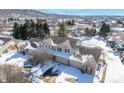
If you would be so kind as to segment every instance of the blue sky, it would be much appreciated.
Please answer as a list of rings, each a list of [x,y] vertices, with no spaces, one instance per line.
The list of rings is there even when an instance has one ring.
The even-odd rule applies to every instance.
[[[109,15],[107,16],[111,15],[115,15],[119,16],[120,14],[120,16],[124,15],[124,9],[40,9],[38,10],[46,13],[60,14],[71,15]]]

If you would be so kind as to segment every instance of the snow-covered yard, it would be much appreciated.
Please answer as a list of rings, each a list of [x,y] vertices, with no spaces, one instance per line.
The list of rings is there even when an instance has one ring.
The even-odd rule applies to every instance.
[[[96,81],[96,77],[95,77],[92,75],[86,74],[81,72],[79,69],[69,66],[54,62],[47,62],[42,68],[41,65],[39,65],[31,69],[33,70],[30,71],[33,71],[33,76],[32,78],[34,83],[34,81],[37,82],[45,82],[37,77],[39,77],[45,73],[43,69],[45,66],[46,68],[49,63],[49,68],[53,67],[52,68],[52,73],[58,73],[58,74],[56,78],[55,83],[70,83],[66,80],[67,78],[74,79],[77,81],[74,83],[93,83],[94,81],[94,77]],[[50,77],[52,78],[51,75]]]
[[[16,52],[18,51],[13,50],[13,51],[3,54],[0,58],[0,64],[11,64],[16,65],[20,67],[23,67],[25,61],[26,61],[30,58],[32,57],[29,55],[24,55],[21,53]]]
[[[60,70],[60,75],[57,77],[56,82],[67,83],[68,83],[66,80],[66,78],[72,78],[76,79],[76,82],[79,83],[93,83],[94,81],[94,76],[83,73],[78,69],[76,69],[76,68],[64,65],[63,66],[63,70]],[[56,64],[57,67],[62,69],[61,65],[58,65]]]

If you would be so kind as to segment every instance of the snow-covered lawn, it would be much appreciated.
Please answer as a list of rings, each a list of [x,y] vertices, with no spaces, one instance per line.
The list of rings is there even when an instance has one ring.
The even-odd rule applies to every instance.
[[[32,57],[29,55],[23,55],[22,53],[18,53],[18,52],[14,50],[14,51],[9,52],[4,54],[0,57],[0,64],[11,64],[16,65],[20,67],[23,67],[25,61],[26,61],[30,58]]]
[[[63,70],[61,70],[61,72],[59,76],[57,77],[56,82],[67,83],[68,83],[66,80],[66,78],[73,78],[77,80],[77,83],[93,83],[94,81],[94,76],[83,73],[78,69],[77,69],[73,67],[68,66],[64,66]],[[60,66],[62,65],[55,65],[59,67],[58,68],[60,67],[61,68]]]

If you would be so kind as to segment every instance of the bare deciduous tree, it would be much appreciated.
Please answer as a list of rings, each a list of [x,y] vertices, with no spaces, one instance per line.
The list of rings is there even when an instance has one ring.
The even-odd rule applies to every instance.
[[[44,51],[43,51],[39,58],[39,59],[41,63],[47,61],[48,59],[52,59],[51,58],[50,54]]]
[[[24,76],[24,72],[22,72],[22,69],[16,66],[10,65],[4,64],[6,65],[0,65],[0,83],[28,83],[31,81],[25,77]]]
[[[33,55],[33,57],[26,62],[29,63],[30,63],[34,66],[38,65],[40,63],[46,62],[47,60],[52,59],[52,58],[48,52],[49,51],[45,52],[47,51],[41,51],[43,52],[38,55]]]

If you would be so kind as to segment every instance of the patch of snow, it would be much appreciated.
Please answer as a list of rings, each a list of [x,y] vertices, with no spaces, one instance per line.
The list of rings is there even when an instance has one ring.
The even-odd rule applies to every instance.
[[[0,32],[3,34],[7,35],[11,35],[13,33],[11,32]]]
[[[30,44],[30,42],[26,42],[28,43],[26,47],[24,48],[27,49],[36,50],[36,48],[33,48]]]
[[[107,65],[107,70],[106,75],[105,82],[120,83],[119,82],[121,83],[124,82],[124,66],[121,62],[120,58],[117,56],[113,54],[115,53],[108,53],[107,56],[106,60],[107,59],[107,61],[106,61],[108,66]]]
[[[0,33],[0,37],[7,38],[12,38],[12,36],[6,34]]]
[[[65,78],[73,78],[77,79],[77,83],[90,83],[94,82],[93,78],[94,80],[94,76],[83,73],[78,69],[77,69],[73,67],[67,66],[65,64],[65,69],[62,70],[60,75],[57,77],[56,82],[60,82],[64,83],[68,81],[65,81]],[[60,66],[61,66],[61,65],[60,64]]]
[[[42,65],[40,64],[35,67],[32,68],[31,71],[32,72],[34,76],[38,76],[42,75],[48,70],[54,66],[51,62],[46,62],[48,63],[44,63],[44,65]]]
[[[90,55],[81,55],[81,59],[74,57],[74,55],[71,55],[69,58],[69,59],[74,60],[83,64],[84,63],[88,60],[94,56]]]
[[[62,72],[61,75],[58,76],[56,80],[56,83],[66,83],[68,82],[64,79],[68,78],[72,78],[77,79],[75,76],[67,74],[67,73]]]
[[[120,27],[112,27],[111,30],[116,31],[123,31],[124,29],[124,28]]]
[[[12,64],[16,65],[20,67],[23,67],[25,61],[26,61],[30,58],[32,57],[28,55],[24,55],[20,53],[16,53],[18,52],[14,50],[14,51],[9,52],[4,54],[0,57],[0,64]]]
[[[32,78],[32,83],[45,83],[45,82],[37,77],[33,77],[35,78]]]
[[[0,45],[1,45],[5,42],[3,40],[0,40]]]

